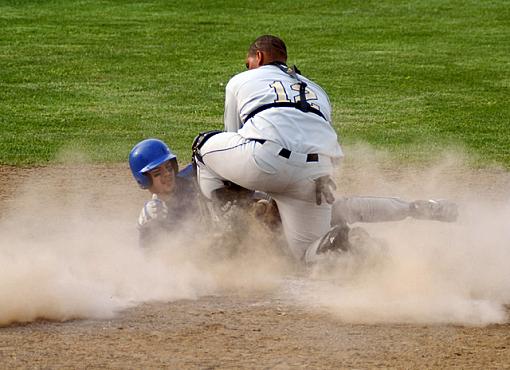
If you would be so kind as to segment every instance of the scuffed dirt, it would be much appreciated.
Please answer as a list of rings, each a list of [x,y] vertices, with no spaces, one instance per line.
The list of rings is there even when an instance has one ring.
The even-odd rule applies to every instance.
[[[0,329],[0,362],[3,368],[271,368],[279,369],[310,368],[510,368],[510,325],[506,322],[486,325],[422,323],[366,323],[347,320],[330,307],[304,303],[294,299],[301,293],[289,292],[295,282],[306,284],[303,276],[290,271],[290,275],[280,274],[269,283],[253,284],[250,276],[241,276],[238,281],[226,283],[221,287],[187,299],[185,294],[167,299],[158,299],[121,306],[113,317],[47,321],[41,320],[25,323],[12,323]],[[18,205],[14,200],[23,193],[22,185],[35,177],[41,197],[55,197],[55,186],[61,193],[62,206],[74,203],[67,193],[80,191],[80,183],[90,188],[90,178],[98,187],[91,193],[89,188],[82,190],[88,193],[87,206],[108,217],[116,215],[123,221],[133,219],[133,225],[146,194],[135,187],[126,165],[94,166],[83,165],[74,167],[26,168],[0,167],[0,220],[6,221]],[[354,174],[352,163],[347,162],[342,176],[339,183],[347,194],[389,194],[398,182],[402,195],[411,198],[433,190],[433,186],[416,187],[431,175],[428,171],[381,169],[366,172],[364,180]],[[450,175],[441,183],[442,195],[464,203],[474,194],[488,195],[488,202],[507,201],[510,177],[506,171],[492,170],[451,173],[451,166],[445,166]],[[58,173],[71,173],[74,181],[66,183]],[[382,185],[370,181],[367,177],[383,178]],[[402,179],[414,178],[413,182],[402,186]],[[234,281],[236,276],[223,271],[223,275]],[[14,296],[2,296],[2,301],[19,298]],[[54,190],[47,193],[41,183]],[[434,169],[434,177],[442,170]],[[127,276],[133,271],[123,271]]]
[[[372,368],[376,367],[409,368],[508,368],[510,363],[510,328],[508,324],[483,327],[466,327],[447,325],[355,325],[347,323],[327,313],[312,313],[302,308],[283,304],[269,294],[243,296],[230,294],[220,297],[206,297],[196,300],[183,300],[170,303],[150,303],[124,311],[113,320],[86,320],[61,323],[39,322],[0,329],[0,359],[4,368],[26,367],[31,368],[304,368]]]

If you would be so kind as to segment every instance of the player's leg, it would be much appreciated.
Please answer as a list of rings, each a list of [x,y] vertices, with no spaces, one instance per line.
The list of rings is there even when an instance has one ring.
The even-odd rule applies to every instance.
[[[281,167],[283,158],[267,154],[260,150],[263,144],[254,140],[246,139],[236,133],[226,132],[212,136],[204,143],[199,152],[200,158],[197,162],[198,172],[198,181],[201,190],[206,197],[210,198],[212,191],[221,187],[221,182],[227,180],[247,189],[266,191],[282,191],[288,183],[288,176]]]
[[[280,211],[280,215],[285,236],[290,250],[296,259],[302,261],[307,264],[311,264],[319,260],[330,253],[343,253],[351,251],[350,227],[346,224],[341,224],[330,227],[331,205],[324,203],[319,206],[312,202],[277,195],[273,195]]]
[[[223,133],[217,133],[205,139],[198,150],[194,149],[195,155],[195,161],[197,165],[197,177],[200,190],[207,199],[212,199],[214,191],[224,188],[225,181],[235,182],[232,176],[229,176],[230,173],[241,174],[249,158],[245,154],[248,152],[245,147],[243,151],[239,149],[246,144],[246,140],[235,133]]]
[[[331,205],[324,203],[319,206],[313,201],[307,201],[290,197],[280,194],[274,194],[273,198],[276,202],[279,211],[283,229],[290,251],[297,260],[303,260],[307,248],[315,241],[322,237],[330,229],[331,209]]]
[[[445,222],[453,222],[457,220],[458,214],[458,207],[456,203],[445,199],[416,200],[410,203],[410,217],[425,220],[433,220]]]
[[[215,173],[210,169],[206,166],[201,163],[197,163],[197,176],[198,182],[202,195],[208,199],[212,199],[212,195],[215,191],[224,187],[224,179]]]
[[[331,173],[331,161],[327,158],[307,162],[307,155],[292,155],[288,158],[277,154],[282,150],[271,145],[266,145],[245,139],[234,133],[221,133],[210,138],[203,146],[200,151],[202,162],[197,165],[208,168],[210,172],[202,171],[199,178],[199,184],[204,178],[204,184],[200,184],[202,192],[206,192],[205,183],[214,184],[214,177],[220,180],[228,180],[248,189],[267,191],[277,203],[285,235],[292,253],[297,259],[302,259],[307,248],[316,240],[324,236],[330,228],[331,216],[331,205],[324,201],[320,206],[316,204],[316,185],[314,179]]]
[[[360,222],[374,222],[397,221],[402,220],[411,215],[410,203],[399,198],[389,197],[359,196],[343,197],[337,199],[333,205],[332,212],[332,225],[336,225],[345,222],[349,224]]]
[[[399,198],[389,197],[360,196],[358,197],[343,197],[334,202],[332,213],[332,225],[336,225],[345,222],[349,224],[360,222],[376,222],[399,221],[409,217],[420,219],[446,221],[455,221],[457,217],[457,206],[452,202],[444,200],[420,200],[409,202]]]
[[[283,230],[292,254],[299,260],[303,259],[306,249],[329,230],[331,221],[331,205],[324,200],[318,206],[316,196],[317,184],[314,179],[330,174],[333,170],[329,158],[319,158],[318,162],[301,161],[298,156],[293,159],[291,154],[290,159],[283,159],[286,166],[284,170],[288,175],[289,182],[283,191],[270,193],[277,205],[282,223]]]

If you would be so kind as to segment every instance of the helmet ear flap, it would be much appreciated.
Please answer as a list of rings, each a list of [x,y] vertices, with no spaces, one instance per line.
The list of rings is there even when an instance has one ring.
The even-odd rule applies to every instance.
[[[151,176],[147,173],[140,173],[137,177],[136,179],[138,183],[142,189],[146,189],[150,187],[152,184],[152,180]]]
[[[176,159],[177,158],[174,158],[170,160],[170,163],[175,174],[176,176],[179,171],[179,168],[178,163]]]

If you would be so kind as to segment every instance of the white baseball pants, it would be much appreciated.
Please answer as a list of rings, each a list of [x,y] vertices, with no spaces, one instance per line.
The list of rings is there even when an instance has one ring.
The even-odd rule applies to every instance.
[[[315,241],[324,235],[330,229],[331,217],[331,206],[324,201],[320,205],[316,205],[315,192],[316,188],[314,180],[321,176],[332,174],[332,167],[331,158],[320,155],[317,162],[307,162],[307,154],[291,152],[289,158],[279,155],[282,147],[275,143],[267,141],[263,144],[243,137],[236,133],[230,132],[213,135],[203,146],[200,151],[204,163],[198,163],[198,179],[200,188],[203,194],[210,199],[213,191],[223,187],[223,180],[227,180],[249,189],[267,192],[277,203],[282,221],[283,229],[291,252],[298,259],[302,259],[307,248]]]

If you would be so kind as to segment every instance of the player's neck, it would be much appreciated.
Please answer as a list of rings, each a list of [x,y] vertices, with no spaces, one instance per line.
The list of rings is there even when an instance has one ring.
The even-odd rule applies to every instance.
[[[277,65],[287,66],[286,63],[279,61],[272,61],[264,65],[274,65],[279,66]]]

